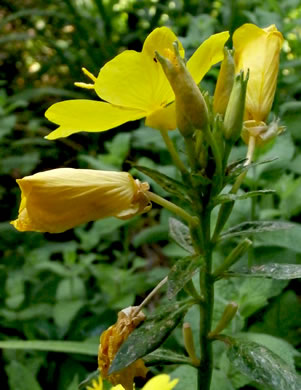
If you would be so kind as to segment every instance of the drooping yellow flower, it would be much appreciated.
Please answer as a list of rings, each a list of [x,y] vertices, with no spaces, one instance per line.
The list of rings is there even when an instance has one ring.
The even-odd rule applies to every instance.
[[[146,192],[150,187],[147,183],[141,183],[133,178],[129,173],[120,172],[103,171],[84,169],[60,168],[38,173],[16,180],[22,191],[18,219],[11,222],[15,228],[21,231],[33,231],[59,233],[86,222],[112,216],[122,219],[126,219],[140,213],[148,211],[150,207]]]
[[[154,377],[148,381],[142,389],[143,390],[171,390],[175,387],[178,382],[178,378],[171,381],[169,376],[165,374],[161,374]],[[92,387],[89,386],[85,389],[90,390],[103,390],[103,385],[101,377],[99,377],[98,381],[94,380],[93,379],[92,386]],[[112,387],[111,390],[125,390],[123,386],[119,384],[119,385]]]
[[[97,78],[86,72],[94,82],[87,88],[94,88],[96,93],[103,101],[94,101],[82,99],[65,101],[54,104],[46,111],[45,116],[51,121],[59,125],[59,128],[48,135],[47,139],[54,139],[68,136],[79,131],[98,132],[107,130],[126,122],[146,117],[146,125],[160,129],[171,130],[176,128],[175,99],[174,94],[162,69],[155,56],[155,52],[164,55],[173,49],[172,44],[177,40],[181,54],[184,58],[184,49],[173,32],[168,27],[160,27],[151,32],[144,42],[142,52],[127,50],[117,56],[102,67]],[[222,32],[211,36],[199,47],[187,63],[187,67],[197,85],[212,66],[223,59],[223,47],[229,36],[229,32]],[[84,86],[82,82],[77,86]]]
[[[109,380],[114,385],[121,384],[125,390],[133,390],[133,382],[135,377],[146,377],[147,370],[142,359],[138,360],[122,370],[108,376],[108,371],[113,360],[120,347],[137,326],[145,319],[145,315],[141,311],[137,314],[135,313],[136,307],[128,307],[118,313],[118,318],[117,322],[101,334],[100,339],[100,344],[98,354],[98,364],[102,377]]]
[[[252,24],[244,24],[235,31],[233,35],[233,43],[235,51],[235,56],[234,54],[236,74],[243,70],[246,75],[249,69],[249,79],[247,89],[245,112],[245,120],[250,120],[260,122],[265,121],[271,109],[275,93],[279,66],[279,56],[283,40],[282,34],[277,29],[275,25],[262,29]]]

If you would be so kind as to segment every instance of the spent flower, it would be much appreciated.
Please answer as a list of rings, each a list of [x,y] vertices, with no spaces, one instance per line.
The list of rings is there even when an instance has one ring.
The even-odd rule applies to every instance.
[[[129,173],[123,172],[104,171],[85,169],[60,168],[38,173],[31,176],[27,176],[17,181],[22,192],[18,218],[10,223],[20,231],[33,231],[59,233],[74,227],[83,223],[112,216],[122,219],[126,219],[149,210],[151,206],[146,193],[149,188],[148,183],[142,183],[132,177]]]
[[[100,339],[100,343],[98,355],[98,364],[101,375],[104,379],[108,379],[113,385],[121,384],[125,390],[133,390],[133,382],[135,377],[146,377],[147,370],[142,359],[140,359],[118,372],[108,375],[108,372],[111,364],[114,359],[116,354],[123,343],[133,331],[145,318],[145,316],[142,312],[136,313],[136,307],[129,307],[119,312],[117,322],[101,334]]]

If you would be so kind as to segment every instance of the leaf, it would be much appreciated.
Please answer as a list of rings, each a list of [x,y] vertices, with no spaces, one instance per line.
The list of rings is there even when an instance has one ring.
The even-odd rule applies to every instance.
[[[282,280],[287,280],[292,279],[301,278],[301,265],[291,264],[283,264],[272,263],[258,266],[254,266],[250,268],[243,269],[236,272],[227,272],[226,274],[227,276],[248,277],[261,277]]]
[[[272,351],[265,347],[254,342],[230,339],[231,344],[227,354],[231,363],[244,374],[251,378],[256,382],[263,385],[272,390],[299,390],[301,386],[300,380],[288,364]]]
[[[295,366],[294,357],[300,355],[300,354],[291,344],[284,340],[280,338],[269,335],[271,334],[253,333],[248,331],[247,333],[239,333],[238,339],[239,338],[249,341],[252,341],[264,346],[273,352],[285,361],[291,368],[291,369],[295,370]]]
[[[18,362],[13,360],[6,366],[6,370],[8,377],[9,385],[11,389],[18,390],[42,390],[34,375],[30,369]]]
[[[191,362],[190,358],[186,356],[164,348],[158,348],[158,349],[143,357],[144,362],[149,366],[153,365],[180,364],[186,364],[190,365],[192,363]]]
[[[160,346],[185,315],[186,312],[191,303],[174,301],[161,307],[148,319],[140,326],[131,333],[127,340],[122,345],[115,357],[109,370],[109,374],[116,372],[128,366],[140,358],[141,358],[150,353]]]
[[[251,191],[243,194],[232,194],[230,193],[226,194],[222,194],[215,198],[214,205],[215,206],[219,204],[230,202],[238,200],[242,200],[258,196],[274,194],[277,191],[273,190],[259,190],[255,191]]]
[[[171,379],[179,379],[179,381],[175,388],[175,390],[191,390],[196,389],[198,388],[197,377],[197,369],[194,367],[187,365],[182,365],[170,373]]]
[[[268,232],[263,235],[257,235],[256,239],[255,246],[273,246],[291,249],[292,250],[298,253],[301,253],[301,244],[300,246],[301,238],[301,228],[300,224],[292,224],[293,229],[281,231],[276,231]]]
[[[194,255],[196,256],[190,256],[182,258],[176,261],[176,262],[170,271],[168,275],[168,290],[167,294],[169,299],[175,296],[186,284],[193,276],[197,270],[201,265],[201,260],[200,256]]]
[[[31,341],[15,340],[9,340],[5,341],[0,341],[0,348],[2,349],[33,350],[47,351],[68,353],[72,353],[88,355],[97,356],[98,350],[98,344],[82,342],[64,341],[54,341],[50,340],[44,341],[35,340]]]
[[[257,233],[268,232],[279,230],[294,228],[294,224],[282,221],[247,221],[249,222],[244,222],[229,229],[220,236],[220,239],[227,239],[232,237],[239,236],[248,235]]]
[[[192,245],[192,240],[190,234],[189,228],[184,224],[178,220],[174,218],[169,218],[169,234],[170,236],[180,247],[184,249],[191,254],[192,254],[196,253]]]
[[[271,158],[245,165],[247,159],[246,158],[240,159],[234,162],[229,165],[228,166],[226,170],[227,174],[226,178],[226,182],[230,182],[238,176],[243,172],[248,170],[258,165],[260,165],[270,163],[276,160],[278,160],[278,157],[271,157]]]
[[[136,235],[135,236],[132,242],[135,248],[137,248],[144,244],[148,243],[148,244],[168,239],[168,234],[166,225],[155,225],[144,229]]]
[[[187,194],[187,189],[185,185],[176,180],[171,178],[168,176],[153,169],[144,166],[132,164],[133,168],[134,168],[145,174],[151,178],[165,190],[170,193],[178,197],[179,198],[187,201],[189,198]]]

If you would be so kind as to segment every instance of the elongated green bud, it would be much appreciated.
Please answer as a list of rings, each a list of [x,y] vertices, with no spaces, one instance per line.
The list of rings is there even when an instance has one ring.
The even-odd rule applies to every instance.
[[[230,253],[226,258],[224,262],[215,270],[213,275],[217,278],[223,274],[223,272],[227,271],[233,264],[235,264],[248,249],[252,244],[252,241],[247,238],[243,240],[230,252]]]
[[[215,329],[211,332],[208,335],[209,338],[213,338],[221,332],[227,327],[234,317],[237,311],[238,307],[237,303],[235,302],[231,302],[229,303],[228,303],[223,313],[221,318],[218,323]]]
[[[221,66],[215,90],[213,104],[214,112],[223,115],[225,114],[234,82],[235,68],[234,59],[232,55],[232,51],[225,47],[224,50],[224,59]]]
[[[174,52],[166,51],[166,57],[161,56],[159,53],[156,53],[157,58],[160,63],[167,78],[175,94],[177,126],[184,137],[190,137],[196,129],[201,130],[207,125],[208,119],[208,112],[206,104],[202,94],[186,67],[184,59],[180,55],[177,42],[173,42]]]
[[[243,122],[245,107],[246,93],[249,74],[248,72],[245,79],[244,77],[244,73],[240,71],[240,74],[236,76],[234,82],[230,97],[225,114],[224,123],[224,135],[227,140],[233,143],[237,141],[241,134]]]
[[[182,328],[183,332],[184,345],[187,352],[190,358],[192,363],[196,366],[199,366],[200,362],[200,361],[196,355],[194,344],[193,336],[191,328],[189,323],[184,323]]]

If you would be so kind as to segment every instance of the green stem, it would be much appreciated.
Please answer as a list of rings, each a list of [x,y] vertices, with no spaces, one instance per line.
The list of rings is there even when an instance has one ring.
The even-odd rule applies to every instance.
[[[218,217],[213,236],[212,241],[214,244],[218,239],[219,235],[228,219],[232,211],[235,202],[229,202],[221,205],[219,212]],[[246,166],[250,164],[252,160],[256,144],[256,138],[251,136],[249,139],[248,149],[246,157],[247,159],[245,164]],[[240,174],[236,180],[230,192],[232,194],[236,194],[242,183],[248,171],[246,170]]]
[[[212,133],[208,127],[207,130],[205,132],[205,136],[211,148],[214,158],[216,166],[216,174],[222,181],[223,175],[222,157],[218,146],[218,145]]]
[[[212,318],[214,302],[214,282],[212,276],[212,246],[210,240],[210,217],[211,211],[206,211],[206,207],[201,219],[202,229],[204,236],[204,266],[200,272],[200,288],[204,299],[200,306],[200,333],[199,337],[200,341],[200,349],[201,353],[200,364],[198,374],[198,386],[199,390],[209,390],[211,382],[213,367],[213,359],[212,342],[209,340],[208,335],[210,333],[212,324]]]
[[[171,156],[173,161],[176,166],[180,171],[183,175],[187,175],[187,170],[184,164],[180,158],[176,150],[172,141],[168,135],[168,131],[166,130],[160,130],[161,135]]]
[[[169,210],[173,213],[180,216],[181,217],[191,225],[194,226],[199,223],[198,222],[198,218],[189,214],[185,210],[171,202],[154,193],[147,191],[146,194],[148,196],[149,200],[156,203]]]

